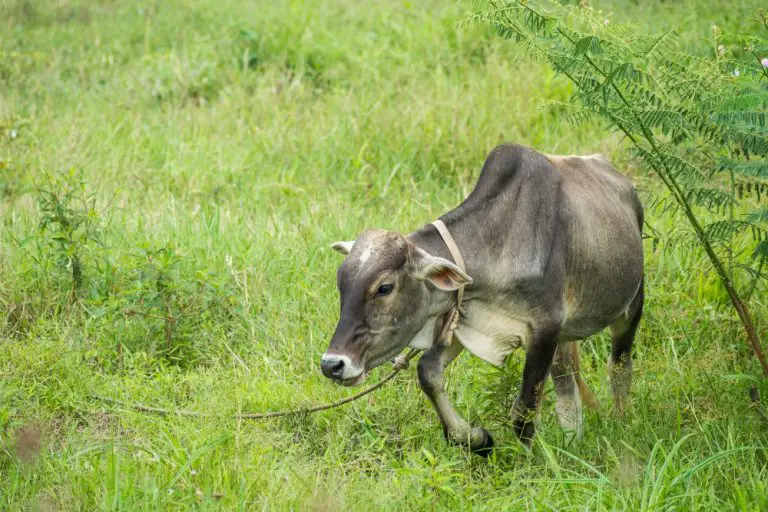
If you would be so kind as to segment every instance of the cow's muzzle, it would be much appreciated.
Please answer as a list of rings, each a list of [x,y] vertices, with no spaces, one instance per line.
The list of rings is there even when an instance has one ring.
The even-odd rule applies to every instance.
[[[321,361],[321,369],[324,376],[336,381],[345,386],[354,386],[362,383],[365,377],[364,369],[352,363],[352,361],[348,356],[328,354],[323,354]]]

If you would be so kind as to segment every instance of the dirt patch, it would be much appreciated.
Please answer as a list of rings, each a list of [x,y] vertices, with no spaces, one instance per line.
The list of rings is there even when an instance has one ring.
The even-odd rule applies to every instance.
[[[43,439],[43,431],[38,424],[28,424],[17,429],[13,435],[10,448],[13,455],[25,462],[30,462],[34,460],[41,450]]]

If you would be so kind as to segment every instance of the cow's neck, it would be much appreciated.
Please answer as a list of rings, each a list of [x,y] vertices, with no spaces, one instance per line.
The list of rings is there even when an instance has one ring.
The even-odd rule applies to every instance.
[[[455,262],[449,248],[435,226],[430,223],[407,236],[408,241],[433,256],[437,256]],[[456,303],[456,292],[441,292],[431,294],[430,321],[436,316],[443,316]],[[465,262],[466,270],[470,271],[473,263],[468,259],[469,253],[468,241],[461,234],[460,226],[456,225],[461,221],[452,221],[442,218]],[[463,300],[468,300],[466,291]]]
[[[456,294],[452,292],[438,292],[430,295],[431,302],[429,316],[424,326],[410,343],[411,348],[424,350],[430,348],[439,338],[438,334],[443,330],[445,322],[449,322],[456,302]],[[431,255],[441,257],[451,261],[455,261],[445,241],[435,226],[430,223],[407,236],[408,241]],[[455,222],[450,223],[443,220],[467,266],[467,241],[456,235],[458,230]]]
[[[450,251],[435,226],[430,223],[417,230],[406,237],[411,243],[432,255],[444,258],[450,261],[454,261]],[[446,219],[442,219],[453,237],[466,264],[468,265],[466,243],[459,235],[460,230],[456,229],[456,221],[452,222]]]

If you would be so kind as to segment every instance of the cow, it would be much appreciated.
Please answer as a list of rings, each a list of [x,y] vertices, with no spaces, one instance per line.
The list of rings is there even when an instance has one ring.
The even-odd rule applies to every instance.
[[[633,341],[643,312],[644,288],[642,231],[644,211],[631,180],[619,173],[603,155],[575,156],[550,156],[523,145],[503,144],[493,149],[486,159],[474,189],[460,205],[439,218],[465,262],[462,269],[435,224],[430,223],[407,235],[380,229],[364,230],[356,240],[337,242],[331,247],[346,256],[336,273],[340,299],[340,317],[327,351],[321,356],[321,373],[345,386],[361,385],[368,371],[393,358],[407,347],[425,350],[416,367],[420,386],[435,407],[447,439],[484,456],[492,452],[493,438],[483,427],[473,427],[456,412],[444,389],[444,370],[464,349],[492,365],[502,366],[507,356],[521,346],[526,352],[521,387],[512,410],[512,425],[518,439],[530,450],[545,378],[552,376],[556,397],[556,413],[562,427],[579,435],[582,429],[582,400],[595,401],[578,373],[578,342],[609,326],[612,342],[607,369],[616,407],[623,411],[631,382]],[[463,288],[464,297],[453,339],[437,339],[458,299],[456,291]]]

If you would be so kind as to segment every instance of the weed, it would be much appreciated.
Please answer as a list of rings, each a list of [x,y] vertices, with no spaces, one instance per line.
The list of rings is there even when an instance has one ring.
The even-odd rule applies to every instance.
[[[76,300],[83,285],[85,268],[89,259],[93,257],[94,245],[102,245],[99,214],[96,209],[96,198],[87,192],[85,182],[79,177],[73,168],[67,173],[47,175],[45,181],[36,185],[40,220],[38,226],[39,245],[42,259],[52,260],[56,268],[63,272],[69,278],[71,300]]]
[[[131,350],[145,350],[159,355],[176,364],[193,365],[201,358],[202,347],[198,346],[199,336],[221,297],[200,272],[193,276],[187,275],[186,261],[170,243],[158,249],[147,247],[140,248],[139,265],[132,270],[123,290],[111,301],[111,307],[120,309],[125,327],[132,323],[131,318],[140,317],[133,342],[128,335],[129,330],[123,331],[118,349],[126,345]],[[219,322],[225,319],[218,317]]]

